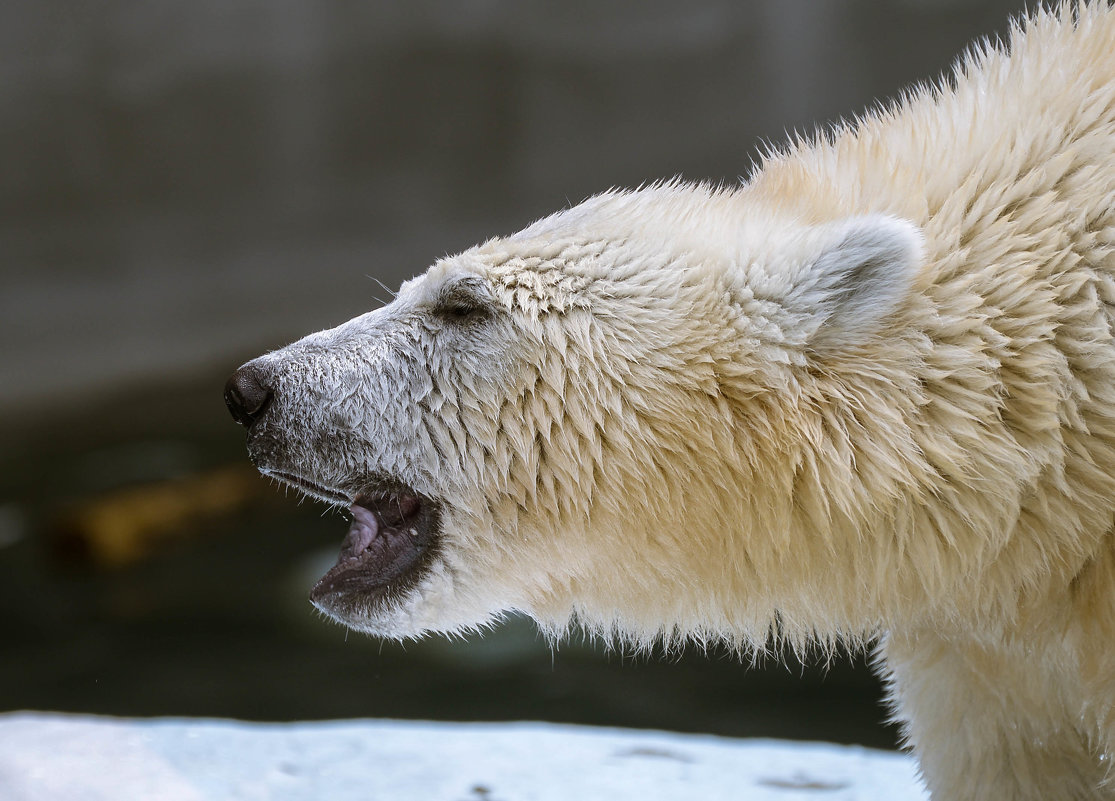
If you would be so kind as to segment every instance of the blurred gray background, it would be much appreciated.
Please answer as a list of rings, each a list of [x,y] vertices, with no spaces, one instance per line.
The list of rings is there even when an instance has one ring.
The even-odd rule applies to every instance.
[[[520,621],[480,641],[384,645],[332,628],[309,611],[305,590],[339,546],[345,524],[283,496],[247,473],[241,439],[220,401],[224,377],[244,359],[377,306],[385,293],[371,277],[393,287],[437,259],[607,188],[672,176],[731,181],[747,173],[760,143],[853,113],[945,70],[973,37],[1004,34],[1016,0],[692,0],[688,2],[304,2],[285,0],[90,3],[18,0],[0,5],[0,587],[6,658],[0,666],[0,708],[72,709],[121,714],[193,714],[275,719],[356,715],[496,719],[530,717],[754,735],[823,738],[891,746],[876,682],[859,658],[839,660],[827,673],[812,665],[748,670],[721,652],[634,659],[576,642],[554,654]]]

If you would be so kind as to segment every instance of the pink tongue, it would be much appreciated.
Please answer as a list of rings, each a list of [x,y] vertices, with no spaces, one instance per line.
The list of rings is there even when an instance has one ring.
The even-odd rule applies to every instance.
[[[367,549],[376,537],[379,529],[376,517],[370,510],[355,503],[350,508],[353,519],[348,532],[342,545],[342,554],[349,556],[358,555]]]

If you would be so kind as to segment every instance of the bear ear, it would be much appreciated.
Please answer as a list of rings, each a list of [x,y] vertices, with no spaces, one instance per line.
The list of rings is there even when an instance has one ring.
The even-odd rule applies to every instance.
[[[787,305],[805,313],[813,321],[806,345],[812,349],[819,350],[862,343],[878,330],[883,319],[896,311],[908,294],[914,277],[924,258],[924,242],[920,230],[909,221],[885,215],[870,215],[850,218],[820,227],[821,254],[802,271],[786,299]]]

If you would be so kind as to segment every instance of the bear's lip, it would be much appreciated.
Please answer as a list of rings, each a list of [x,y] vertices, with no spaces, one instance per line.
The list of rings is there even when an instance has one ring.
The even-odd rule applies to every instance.
[[[263,475],[277,479],[311,496],[330,504],[341,504],[348,506],[354,502],[352,496],[331,487],[296,474],[264,466],[256,465]]]
[[[321,611],[345,620],[368,603],[403,592],[416,582],[430,562],[437,535],[439,519],[439,503],[405,485],[397,484],[389,488],[358,494],[349,508],[352,518],[336,564],[311,588],[310,599]]]

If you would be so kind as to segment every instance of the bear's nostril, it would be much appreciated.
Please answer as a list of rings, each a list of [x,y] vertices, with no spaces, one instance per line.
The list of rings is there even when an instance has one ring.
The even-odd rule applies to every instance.
[[[273,395],[273,391],[267,384],[265,377],[259,369],[250,365],[245,365],[236,371],[225,385],[224,398],[231,414],[237,423],[249,427],[263,415]]]

